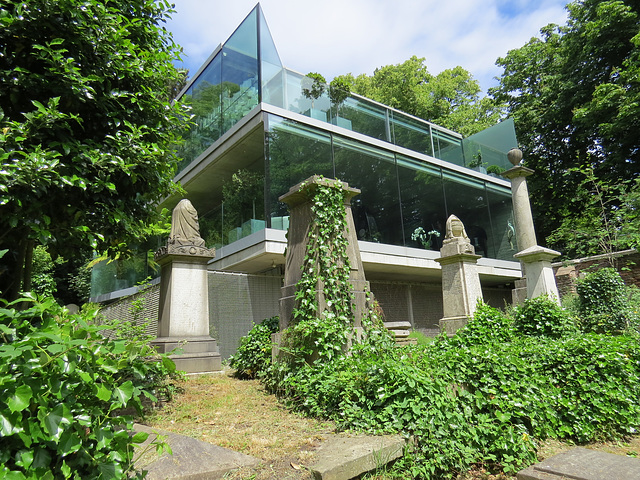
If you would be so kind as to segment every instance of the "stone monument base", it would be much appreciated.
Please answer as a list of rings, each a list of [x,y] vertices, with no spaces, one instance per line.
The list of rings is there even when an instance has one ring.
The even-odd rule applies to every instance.
[[[448,337],[455,335],[458,330],[466,325],[469,321],[469,317],[465,316],[460,316],[458,317],[451,317],[443,318],[439,320],[440,331],[446,333]]]
[[[207,336],[199,336],[186,338],[174,337],[159,337],[153,340],[150,344],[160,353],[169,354],[169,357],[175,362],[177,370],[184,371],[187,373],[201,373],[219,371],[222,369],[221,362],[221,358],[216,340]],[[181,353],[170,354],[171,351],[178,349]]]

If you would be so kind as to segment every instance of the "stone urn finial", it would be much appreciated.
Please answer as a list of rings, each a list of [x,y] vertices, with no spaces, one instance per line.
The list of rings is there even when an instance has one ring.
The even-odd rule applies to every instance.
[[[523,154],[521,150],[517,148],[512,148],[507,154],[508,159],[513,166],[517,166],[521,164],[523,156]]]

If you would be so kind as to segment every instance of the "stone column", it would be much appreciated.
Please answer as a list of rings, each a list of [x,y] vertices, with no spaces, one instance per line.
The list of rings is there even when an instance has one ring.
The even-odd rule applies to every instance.
[[[508,152],[508,159],[515,166],[501,174],[511,181],[513,207],[515,219],[516,238],[519,252],[513,256],[520,260],[526,282],[527,298],[534,298],[541,295],[547,295],[559,302],[559,295],[550,261],[559,256],[559,252],[537,245],[536,237],[530,203],[526,178],[535,172],[521,165],[522,153],[519,149],[514,148]],[[514,292],[514,303],[517,303],[518,294]]]
[[[452,214],[447,221],[445,238],[441,251],[441,258],[435,260],[442,266],[443,317],[439,322],[441,331],[445,332],[450,336],[454,335],[457,330],[465,325],[475,312],[477,302],[483,298],[479,277],[476,265],[480,255],[476,255],[461,221]]]
[[[221,360],[216,341],[209,336],[209,311],[207,266],[209,261],[215,257],[215,249],[207,249],[204,245],[204,240],[199,236],[197,214],[188,200],[182,200],[174,211],[172,221],[172,231],[167,246],[160,248],[156,253],[155,257],[161,268],[158,338],[150,343],[161,353],[168,353],[177,348],[181,350],[181,354],[170,355],[178,369],[191,373],[217,371],[221,369]]]
[[[288,190],[290,191],[278,199],[289,206],[290,212],[289,228],[287,235],[288,241],[285,262],[284,285],[281,290],[280,309],[280,331],[286,329],[290,323],[295,301],[295,294],[296,286],[301,277],[301,268],[306,252],[310,227],[313,221],[312,200],[315,191],[318,185],[337,182],[318,176],[313,176]],[[360,193],[358,189],[350,187],[347,183],[341,182],[344,195],[344,205],[346,216],[347,230],[345,234],[348,242],[347,253],[351,268],[349,281],[353,286],[355,318],[355,328],[361,327],[361,319],[365,311],[366,292],[370,289],[365,277],[358,245],[353,215],[351,209],[351,199]],[[319,311],[324,309],[322,304],[323,296],[319,295]]]

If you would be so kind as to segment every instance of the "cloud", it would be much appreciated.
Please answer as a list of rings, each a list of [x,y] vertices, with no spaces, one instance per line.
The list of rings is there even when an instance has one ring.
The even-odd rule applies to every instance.
[[[527,0],[393,0],[325,0],[321,2],[306,0],[262,0],[261,5],[283,63],[289,68],[304,73],[313,71],[321,73],[327,78],[346,73],[371,74],[380,66],[400,63],[414,55],[425,58],[430,72],[435,74],[458,65],[470,71],[485,90],[497,83],[491,79],[501,73],[494,62],[510,50],[523,45],[549,23],[566,23],[566,13],[563,0],[542,0],[535,2]],[[167,25],[187,56],[185,65],[193,74],[219,44],[225,41],[255,5],[255,0],[173,0],[177,11]]]

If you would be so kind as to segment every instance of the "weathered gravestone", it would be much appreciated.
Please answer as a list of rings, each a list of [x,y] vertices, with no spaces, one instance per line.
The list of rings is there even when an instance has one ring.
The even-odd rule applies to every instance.
[[[168,353],[179,347],[181,354],[171,355],[178,369],[191,373],[221,370],[221,360],[216,341],[209,336],[209,311],[207,269],[207,264],[215,255],[215,249],[207,249],[204,241],[200,236],[197,212],[189,200],[183,198],[173,210],[171,232],[167,245],[156,252],[155,259],[161,267],[158,337],[150,343],[161,353]]]
[[[634,458],[581,448],[574,448],[538,463],[518,473],[517,480],[561,480],[565,479],[582,480],[640,480],[640,459]]]
[[[456,216],[451,215],[446,222],[446,233],[441,250],[441,257],[435,260],[442,266],[443,317],[439,322],[441,331],[445,332],[449,335],[453,335],[459,328],[463,327],[474,314],[477,302],[483,298],[476,264],[481,255],[476,255],[473,247],[462,223]]]
[[[314,193],[318,186],[339,183],[344,193],[343,201],[346,217],[346,230],[343,234],[347,240],[347,256],[350,264],[349,283],[353,286],[354,308],[355,314],[354,327],[361,328],[361,320],[366,310],[369,284],[366,280],[356,236],[356,231],[351,206],[351,199],[360,193],[360,190],[351,187],[346,183],[328,179],[320,176],[313,176],[288,190],[290,191],[278,199],[288,205],[290,210],[289,227],[287,237],[288,241],[285,262],[284,285],[281,290],[280,309],[280,331],[286,329],[292,320],[292,314],[295,304],[295,297],[296,287],[302,276],[301,268],[306,253],[310,230],[313,224],[312,200]],[[322,312],[326,306],[321,284],[316,292],[318,300],[318,311]]]

